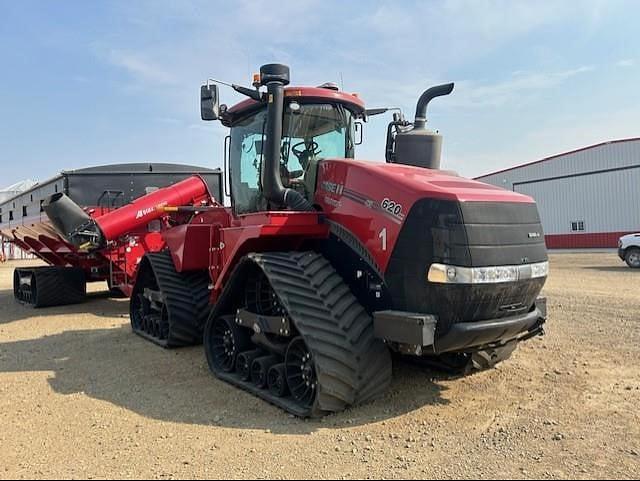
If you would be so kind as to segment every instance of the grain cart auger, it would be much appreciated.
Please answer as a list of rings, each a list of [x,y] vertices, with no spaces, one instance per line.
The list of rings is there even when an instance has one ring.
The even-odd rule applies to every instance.
[[[546,315],[545,300],[538,297],[547,276],[548,262],[537,207],[531,198],[440,171],[441,136],[425,127],[427,106],[433,98],[451,93],[453,84],[428,89],[420,98],[414,123],[396,115],[388,130],[386,163],[354,160],[354,151],[364,119],[388,109],[365,110],[363,100],[328,83],[318,87],[290,87],[287,66],[269,63],[254,79],[254,89],[231,84],[232,88],[249,98],[230,108],[219,104],[217,83],[209,82],[201,88],[202,120],[218,120],[231,131],[224,148],[232,207],[212,206],[195,212],[193,205],[166,205],[163,209],[177,216],[192,213],[185,224],[175,217],[175,226],[163,232],[167,250],[144,256],[131,301],[131,320],[135,331],[145,325],[154,341],[174,335],[186,341],[197,337],[203,309],[208,317],[204,330],[204,346],[209,366],[215,375],[298,416],[316,416],[365,402],[383,394],[391,379],[391,352],[431,360],[463,370],[490,367],[509,356],[518,343],[542,333]],[[208,306],[188,279],[205,274],[209,280]]]

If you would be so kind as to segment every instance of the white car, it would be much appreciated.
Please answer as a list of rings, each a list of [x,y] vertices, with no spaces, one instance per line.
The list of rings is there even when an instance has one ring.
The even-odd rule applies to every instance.
[[[640,268],[640,233],[626,235],[620,238],[618,251],[620,258],[626,262],[631,268]]]

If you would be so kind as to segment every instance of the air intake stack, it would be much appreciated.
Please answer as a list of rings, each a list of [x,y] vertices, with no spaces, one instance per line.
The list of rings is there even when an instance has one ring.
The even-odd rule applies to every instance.
[[[436,97],[448,95],[453,91],[454,84],[450,83],[432,87],[425,91],[418,100],[415,119],[413,126],[410,130],[398,132],[395,138],[395,159],[396,163],[432,169],[440,169],[442,146],[442,135],[426,128],[426,113],[429,102]]]

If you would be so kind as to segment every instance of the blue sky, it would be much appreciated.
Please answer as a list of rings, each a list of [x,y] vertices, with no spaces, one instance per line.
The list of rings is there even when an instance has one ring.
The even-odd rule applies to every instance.
[[[4,1],[0,3],[0,106],[0,187],[25,178],[44,180],[62,169],[121,162],[162,161],[221,167],[224,130],[218,123],[202,123],[199,118],[199,84],[210,76],[248,85],[251,73],[264,63],[274,61],[290,64],[293,83],[313,85],[343,79],[345,89],[360,93],[370,107],[399,106],[411,117],[418,95],[431,84],[455,80],[455,93],[432,104],[430,125],[445,134],[444,166],[469,177],[596,142],[640,135],[640,36],[637,21],[640,16],[640,2],[608,0],[560,1],[469,0],[381,2],[283,0],[266,3],[254,1],[70,1]],[[382,160],[386,117],[374,117],[365,128],[365,145],[359,148],[358,157]],[[239,97],[228,89],[221,90],[222,100],[231,105]]]

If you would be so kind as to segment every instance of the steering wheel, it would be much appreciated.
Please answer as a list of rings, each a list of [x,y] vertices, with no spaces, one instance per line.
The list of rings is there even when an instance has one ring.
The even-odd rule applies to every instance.
[[[308,162],[310,157],[318,155],[321,151],[317,142],[311,141],[308,145],[305,141],[301,141],[291,147],[292,152],[297,158],[301,166],[306,169]]]

